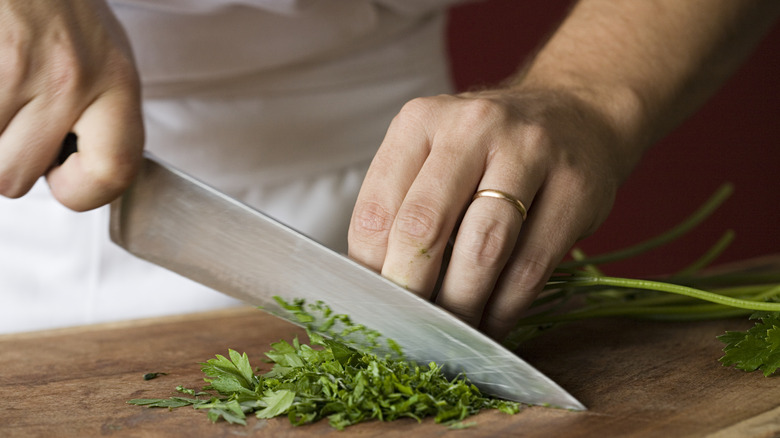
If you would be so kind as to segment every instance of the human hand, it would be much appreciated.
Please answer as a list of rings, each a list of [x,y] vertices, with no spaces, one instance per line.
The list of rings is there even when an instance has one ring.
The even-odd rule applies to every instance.
[[[0,194],[14,199],[27,193],[40,176],[45,175],[56,199],[73,210],[83,211],[108,203],[123,191],[133,178],[140,164],[144,137],[140,104],[140,86],[129,44],[121,27],[103,0],[4,0],[0,5]],[[60,166],[52,166],[69,131],[78,134],[80,148]]]
[[[349,255],[419,295],[431,299],[450,236],[456,231],[451,257],[435,302],[492,337],[502,338],[540,291],[559,262],[578,239],[592,233],[608,215],[617,187],[639,158],[624,145],[617,130],[602,113],[572,95],[549,91],[498,90],[416,99],[406,105],[392,123],[363,183],[350,224]],[[476,191],[485,189],[501,190],[522,201],[528,212],[526,221],[509,201],[482,197],[471,200]]]

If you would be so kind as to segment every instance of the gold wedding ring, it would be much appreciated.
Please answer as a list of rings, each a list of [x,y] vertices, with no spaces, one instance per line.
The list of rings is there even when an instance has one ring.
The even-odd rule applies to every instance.
[[[500,199],[507,201],[513,205],[517,209],[521,215],[523,221],[525,221],[527,217],[527,210],[523,203],[518,199],[504,192],[498,190],[488,189],[478,191],[473,197],[472,202],[478,198],[483,197],[488,197]]]

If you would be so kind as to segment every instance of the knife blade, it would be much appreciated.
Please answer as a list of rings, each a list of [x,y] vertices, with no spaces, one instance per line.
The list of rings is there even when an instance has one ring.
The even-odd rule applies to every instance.
[[[352,321],[376,331],[399,344],[407,358],[421,364],[436,362],[450,378],[462,372],[485,394],[530,404],[547,405],[576,410],[585,410],[584,406],[549,378],[494,341],[440,308],[343,255],[331,250],[300,233],[147,154],[139,174],[132,186],[110,206],[110,236],[114,242],[134,255],[212,288],[300,325],[292,315],[287,315],[273,297],[277,296],[289,302],[300,299],[310,302],[322,301],[335,312],[348,315]]]

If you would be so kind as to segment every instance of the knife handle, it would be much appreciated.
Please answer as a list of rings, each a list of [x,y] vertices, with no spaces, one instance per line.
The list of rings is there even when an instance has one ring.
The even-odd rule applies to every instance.
[[[64,139],[62,143],[61,148],[56,160],[56,165],[62,165],[69,156],[74,153],[78,151],[78,146],[77,142],[78,138],[76,134],[72,132],[69,132]]]

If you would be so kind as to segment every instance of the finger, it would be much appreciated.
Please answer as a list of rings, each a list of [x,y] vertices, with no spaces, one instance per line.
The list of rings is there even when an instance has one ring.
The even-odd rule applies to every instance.
[[[448,267],[440,290],[437,296],[437,303],[470,324],[477,326],[482,316],[484,308],[516,244],[523,222],[523,216],[512,203],[503,199],[480,197],[471,202],[459,228]],[[494,154],[477,190],[495,189],[512,194],[528,209],[543,178],[538,167],[520,161],[520,157],[509,149]]]
[[[38,97],[31,100],[14,114],[0,136],[0,194],[13,198],[19,197],[27,193],[40,176],[42,176],[51,165],[63,140],[74,120],[71,100],[66,98],[55,102],[45,97]]]
[[[427,136],[424,129],[420,129],[416,119],[403,110],[392,122],[385,137],[370,166],[360,190],[350,223],[348,235],[348,255],[354,259],[377,271],[381,270],[385,260],[389,235],[393,222],[405,196],[424,163],[430,151],[430,140]]]
[[[99,96],[92,104],[87,107],[73,126],[73,130],[78,136],[78,152],[74,153],[60,166],[52,168],[46,176],[54,197],[65,206],[76,211],[85,211],[105,204],[117,197],[131,182],[140,166],[143,150],[144,134],[138,94],[131,87],[109,91]]]
[[[23,90],[22,78],[19,78],[19,73],[8,67],[3,68],[0,62],[0,136],[20,110],[31,101],[33,96],[29,96]],[[4,59],[5,54],[0,46],[0,59]]]
[[[464,136],[442,134],[440,138],[435,139],[431,152],[405,197],[398,211],[389,236],[387,255],[382,270],[383,275],[426,298],[430,297],[437,280],[447,243],[484,170],[486,151],[481,145],[466,147],[462,144]],[[443,133],[454,132],[443,129]]]
[[[576,187],[565,184],[547,184],[534,201],[534,211],[529,216],[513,253],[484,309],[480,330],[497,339],[504,337],[543,288],[558,263],[577,240],[591,224],[590,217],[578,217],[578,212],[587,211],[587,207],[580,204],[580,196]]]

